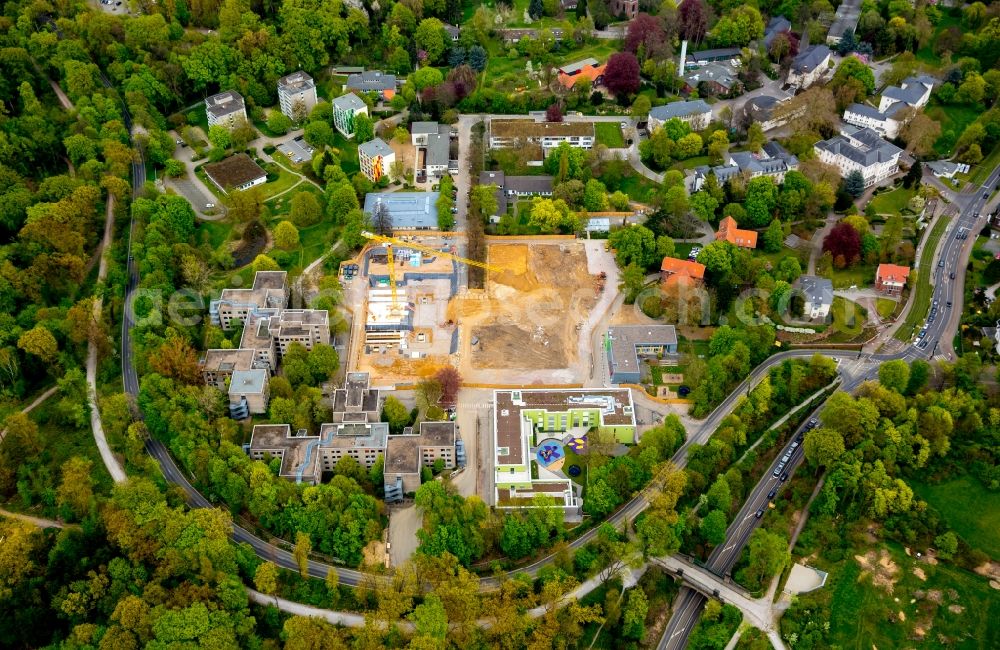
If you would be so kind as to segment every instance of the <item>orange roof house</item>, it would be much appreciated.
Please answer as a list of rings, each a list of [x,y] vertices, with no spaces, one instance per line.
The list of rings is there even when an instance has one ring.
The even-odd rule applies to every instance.
[[[875,281],[875,287],[877,291],[891,295],[899,295],[904,287],[910,271],[909,267],[893,264],[883,263],[878,266]]]
[[[606,64],[599,64],[597,60],[592,58],[588,58],[581,61],[576,62],[559,68],[558,80],[563,87],[570,90],[580,78],[588,78],[594,86],[598,84],[605,71]]]
[[[737,223],[730,215],[720,221],[719,231],[715,235],[716,240],[725,240],[737,246],[751,249],[755,249],[757,244],[758,233],[751,230],[743,230],[738,228]]]
[[[676,276],[681,276],[689,278],[700,283],[704,278],[705,266],[699,263],[670,257],[665,257],[661,264],[661,276],[664,281],[670,281],[671,277]]]

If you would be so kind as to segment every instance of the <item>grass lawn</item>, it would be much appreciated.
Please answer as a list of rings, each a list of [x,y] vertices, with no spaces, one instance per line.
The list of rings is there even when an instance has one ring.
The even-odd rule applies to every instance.
[[[619,125],[611,122],[595,122],[596,140],[597,144],[603,144],[610,148],[622,148],[626,145]]]
[[[669,167],[669,169],[683,171],[687,169],[692,169],[696,167],[710,164],[708,156],[697,156],[676,162]]]
[[[968,475],[938,484],[928,484],[910,480],[912,489],[938,511],[952,529],[971,546],[983,551],[995,559],[1000,559],[1000,494],[985,489],[979,481]]]
[[[933,290],[930,279],[935,251],[948,223],[947,219],[939,217],[928,236],[920,257],[917,280],[913,284],[911,272],[911,287],[916,287],[912,305],[903,324],[897,331],[895,335],[896,339],[905,342],[909,342],[915,334],[918,327],[926,318]]]
[[[875,270],[874,266],[862,265],[855,266],[843,269],[832,269],[829,275],[835,289],[845,289],[855,285],[861,287],[874,282]]]
[[[198,240],[200,244],[208,244],[212,249],[216,249],[224,243],[233,237],[233,226],[229,219],[225,219],[218,221],[196,221],[196,229]]]
[[[580,485],[585,485],[587,467],[585,459],[564,444],[565,460],[563,466],[563,473],[573,481]],[[578,465],[581,470],[581,474],[576,477],[571,477],[568,472],[570,465]]]
[[[872,199],[870,203],[878,214],[893,215],[899,214],[907,205],[910,200],[916,193],[914,189],[907,189],[900,186],[894,190],[877,195]]]
[[[981,114],[981,110],[973,106],[961,105],[943,105],[932,99],[925,111],[928,116],[940,122],[942,131],[933,148],[937,154],[943,156],[949,155],[953,150],[958,139],[967,126],[971,123]]]
[[[890,299],[882,298],[876,298],[876,308],[880,317],[884,319],[889,318],[895,310],[898,304],[897,302]]]
[[[607,191],[611,193],[619,190],[628,195],[632,200],[643,203],[649,203],[655,195],[659,189],[659,185],[643,176],[638,174],[633,171],[616,184],[608,183]]]
[[[996,598],[986,579],[943,563],[936,565],[918,562],[896,545],[888,545],[891,560],[899,567],[893,578],[892,592],[874,584],[871,572],[862,569],[854,555],[863,555],[869,548],[855,549],[837,563],[820,562],[815,565],[830,573],[826,586],[821,590],[801,596],[796,607],[786,615],[809,618],[813,603],[820,602],[828,606],[830,631],[827,640],[831,647],[861,649],[914,647],[912,638],[921,638],[916,629],[922,630],[930,647],[982,648],[997,647],[1000,642],[1000,627],[993,623],[1000,618],[1000,599]],[[922,572],[926,581],[915,575],[916,568]],[[940,634],[949,641],[939,645]]]
[[[861,306],[840,296],[835,296],[831,309],[833,320],[832,327],[834,332],[827,340],[831,342],[848,342],[857,339],[864,331],[867,321],[867,310]]]
[[[274,181],[266,183],[261,186],[261,195],[264,201],[268,201],[279,194],[291,188],[301,181],[300,177],[287,171],[279,166],[279,177]]]

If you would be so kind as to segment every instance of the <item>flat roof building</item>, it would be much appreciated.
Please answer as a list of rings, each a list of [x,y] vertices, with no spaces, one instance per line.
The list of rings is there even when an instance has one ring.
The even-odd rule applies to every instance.
[[[544,152],[565,142],[574,147],[589,149],[593,147],[595,140],[595,127],[593,122],[537,122],[531,119],[504,119],[490,119],[490,148],[500,148],[522,146],[526,144],[536,144],[541,146]]]
[[[513,197],[538,196],[552,196],[554,177],[545,175],[533,176],[510,176],[501,171],[484,171],[480,173],[479,185],[495,185],[497,189],[495,196],[497,200],[497,213],[493,215],[486,215],[491,218],[497,218],[507,212],[509,199]]]
[[[315,82],[311,76],[300,70],[279,79],[277,84],[279,104],[281,112],[295,122],[300,122],[306,119],[318,101]]]
[[[335,128],[346,138],[353,138],[355,134],[355,118],[359,115],[368,115],[368,107],[366,103],[354,93],[348,93],[334,99],[332,103],[334,124]]]
[[[569,479],[562,479],[545,470],[539,469],[540,479],[532,479],[531,462],[537,445],[544,440],[584,436],[592,428],[612,433],[620,443],[635,442],[636,428],[631,392],[627,389],[581,389],[551,390],[518,389],[494,391],[494,410],[495,494],[497,507],[529,507],[535,495],[542,494],[553,497],[566,512],[578,513],[581,505],[578,490]]]
[[[386,207],[394,230],[436,230],[438,226],[437,202],[440,192],[393,192],[391,193],[368,193],[365,198],[364,207],[364,212],[372,216],[379,205]]]
[[[643,359],[653,358],[672,357],[677,354],[677,335],[674,325],[635,325],[631,326],[613,326],[608,330],[606,348],[611,384],[637,383],[641,381],[641,365]]]
[[[358,147],[359,163],[362,171],[368,179],[375,183],[385,177],[392,181],[392,166],[395,161],[395,154],[392,148],[381,138],[376,137],[372,140],[364,143]]]
[[[242,420],[252,415],[266,414],[269,400],[269,380],[270,372],[266,369],[257,368],[248,370],[238,370],[233,372],[228,392],[230,415],[233,419]]]
[[[401,500],[407,495],[416,492],[421,483],[421,471],[423,467],[432,467],[437,460],[441,459],[444,469],[453,469],[456,465],[456,430],[454,421],[424,421],[419,424],[416,434],[411,427],[407,427],[402,435],[392,435],[388,437],[383,471],[385,496],[386,503]]]

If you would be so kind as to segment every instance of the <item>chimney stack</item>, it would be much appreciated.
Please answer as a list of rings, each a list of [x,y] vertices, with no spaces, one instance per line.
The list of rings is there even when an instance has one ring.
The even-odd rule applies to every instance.
[[[679,77],[683,76],[685,69],[687,47],[688,41],[683,39],[682,43],[679,61],[678,65],[678,69],[677,76]]]

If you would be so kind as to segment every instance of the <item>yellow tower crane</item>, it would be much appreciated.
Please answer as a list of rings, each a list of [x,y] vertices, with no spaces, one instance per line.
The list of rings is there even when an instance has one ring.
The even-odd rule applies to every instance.
[[[421,251],[433,255],[438,255],[456,262],[490,271],[497,272],[505,270],[505,268],[465,258],[432,248],[401,240],[396,238],[364,231],[360,234],[373,242],[383,244],[386,248],[389,271],[392,306],[394,310],[398,309],[397,297],[396,272],[394,261],[393,247],[397,246]]]

